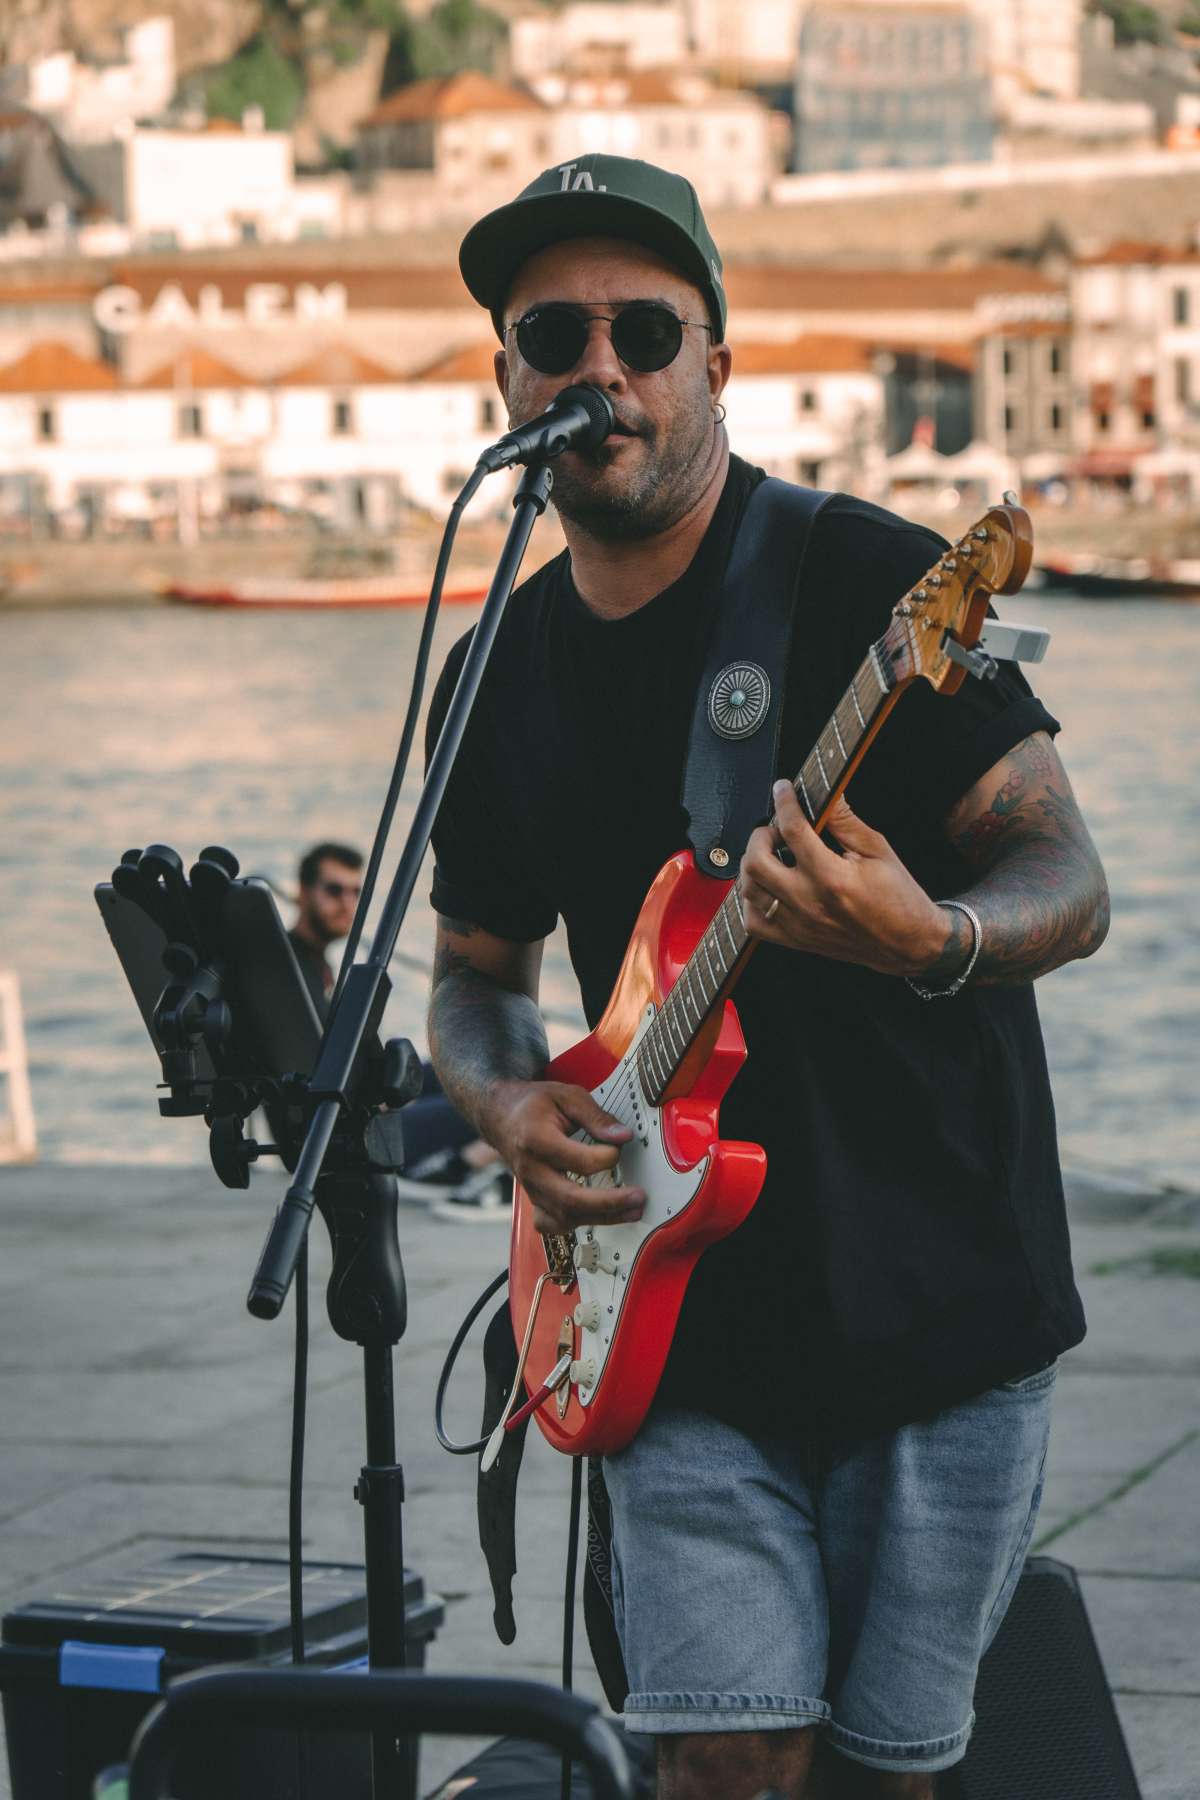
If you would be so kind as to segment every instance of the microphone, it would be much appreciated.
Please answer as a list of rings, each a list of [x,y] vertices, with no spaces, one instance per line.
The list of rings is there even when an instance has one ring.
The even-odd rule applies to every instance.
[[[588,449],[598,447],[614,428],[615,416],[611,402],[598,388],[581,384],[564,388],[542,414],[505,434],[478,459],[487,474],[515,464],[549,459],[572,447]]]

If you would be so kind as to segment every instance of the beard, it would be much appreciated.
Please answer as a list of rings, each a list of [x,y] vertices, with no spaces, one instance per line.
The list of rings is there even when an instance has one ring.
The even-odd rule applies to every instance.
[[[604,541],[632,541],[656,536],[686,514],[697,501],[707,479],[712,426],[711,403],[706,383],[693,408],[682,414],[668,436],[648,420],[632,431],[643,447],[633,468],[621,467],[628,454],[618,446],[602,445],[591,451],[574,451],[556,465],[552,501],[560,515],[593,538]]]

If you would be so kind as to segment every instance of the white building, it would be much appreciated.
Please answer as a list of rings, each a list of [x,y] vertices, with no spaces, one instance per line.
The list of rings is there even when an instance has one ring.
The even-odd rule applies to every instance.
[[[1065,99],[1077,98],[1080,92],[1081,35],[1084,8],[1082,0],[966,0],[988,32],[990,60],[995,95],[1003,110],[1009,98],[1023,94],[1049,94]]]
[[[81,60],[66,50],[39,59],[25,67],[5,71],[3,86],[6,96],[49,118],[63,137],[78,144],[101,144],[124,126],[161,115],[172,99],[176,85],[174,26],[170,16],[154,16],[130,26],[123,33],[124,58],[111,62]]]
[[[767,198],[776,167],[771,112],[756,96],[716,86],[703,76],[679,70],[636,69],[603,75],[551,74],[536,80],[530,89],[505,85],[473,72],[410,84],[391,95],[359,123],[359,165],[374,228],[396,230],[428,224],[470,220],[507,201],[541,171],[585,152],[604,152],[653,161],[681,173],[694,183],[705,206],[755,204]]]
[[[746,92],[718,87],[702,75],[667,69],[644,69],[604,77],[548,76],[535,84],[538,94],[556,110],[557,162],[587,152],[611,153],[661,164],[690,179],[705,207],[754,205],[766,200],[776,169],[771,112],[761,100]]]
[[[240,127],[224,120],[214,120],[200,130],[184,130],[128,127],[106,142],[81,146],[74,151],[76,164],[114,220],[128,229],[132,246],[162,249],[211,246],[300,235],[302,198],[294,184],[291,138],[287,133]]]
[[[513,78],[532,83],[549,73],[573,70],[609,71],[683,65],[688,55],[689,43],[684,10],[672,0],[628,0],[576,0],[554,11],[541,7],[519,14],[510,21],[509,62]]]

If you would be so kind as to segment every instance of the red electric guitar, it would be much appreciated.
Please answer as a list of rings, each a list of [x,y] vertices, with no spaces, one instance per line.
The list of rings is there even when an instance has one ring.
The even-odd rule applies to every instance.
[[[730,995],[755,946],[742,922],[736,885],[700,875],[687,850],[669,859],[647,893],[607,1009],[592,1034],[549,1064],[546,1077],[582,1086],[634,1131],[615,1168],[583,1185],[638,1185],[648,1196],[642,1219],[548,1236],[534,1228],[530,1199],[518,1185],[515,1195],[510,1265],[510,1308],[522,1360],[507,1411],[485,1455],[485,1467],[498,1451],[504,1428],[532,1409],[547,1440],[569,1455],[615,1452],[634,1437],[660,1382],[689,1275],[704,1248],[735,1229],[754,1206],[764,1180],[767,1156],[758,1145],[719,1139],[719,1104],[747,1053]],[[792,785],[818,831],[890,710],[918,677],[949,694],[961,684],[983,629],[990,594],[1017,592],[1031,566],[1032,534],[1027,514],[1014,504],[993,507],[897,604],[886,632],[869,650]]]

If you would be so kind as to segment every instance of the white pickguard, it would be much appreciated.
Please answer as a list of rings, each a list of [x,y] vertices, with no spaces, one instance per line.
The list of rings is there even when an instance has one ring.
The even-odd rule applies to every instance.
[[[592,1094],[600,1106],[629,1123],[636,1134],[621,1150],[617,1167],[582,1184],[598,1189],[620,1186],[639,1186],[648,1196],[641,1220],[619,1225],[593,1225],[577,1227],[575,1260],[579,1295],[579,1378],[576,1390],[580,1403],[586,1406],[597,1389],[628,1292],[628,1280],[642,1245],[660,1227],[679,1216],[695,1197],[709,1164],[707,1156],[686,1172],[674,1168],[663,1150],[660,1111],[648,1104],[636,1077],[635,1047],[654,1019],[656,1008],[648,1007],[635,1038],[619,1066]],[[574,1133],[580,1141],[595,1142],[586,1132]],[[599,1267],[586,1266],[598,1257]]]

